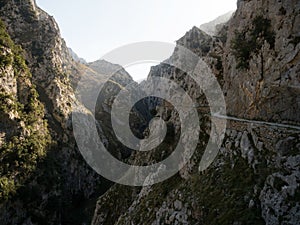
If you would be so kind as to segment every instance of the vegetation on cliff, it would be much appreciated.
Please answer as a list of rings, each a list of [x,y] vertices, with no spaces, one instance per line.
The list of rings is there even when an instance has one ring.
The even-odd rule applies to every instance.
[[[16,87],[10,87],[5,87],[5,82],[1,83],[0,88],[0,107],[1,123],[11,123],[15,126],[11,128],[11,135],[5,134],[5,141],[0,144],[0,201],[7,199],[16,192],[17,189],[22,185],[35,169],[37,164],[46,154],[47,147],[51,142],[46,120],[44,118],[44,106],[38,101],[38,94],[34,86],[30,81],[31,75],[22,55],[22,50],[20,46],[15,45],[7,33],[5,26],[0,20],[0,47],[1,51],[0,60],[0,69],[2,78],[12,76],[15,81]],[[11,90],[16,88],[16,94]],[[11,72],[8,68],[12,68]]]
[[[253,22],[253,26],[251,30],[245,28],[242,32],[236,31],[235,33],[235,37],[232,42],[232,51],[237,60],[237,69],[249,69],[249,61],[253,53],[258,53],[265,41],[269,43],[271,48],[274,48],[275,40],[275,34],[273,30],[272,32],[271,21],[264,17],[260,15],[254,18]]]

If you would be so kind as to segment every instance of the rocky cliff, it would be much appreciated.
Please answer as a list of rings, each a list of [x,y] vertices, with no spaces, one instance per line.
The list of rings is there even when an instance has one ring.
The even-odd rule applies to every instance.
[[[170,59],[151,69],[149,77],[164,77],[180,85],[190,96],[199,115],[200,131],[199,142],[192,158],[175,176],[161,183],[141,188],[113,185],[95,173],[84,161],[76,145],[72,132],[73,126],[71,122],[72,105],[82,109],[79,113],[90,115],[96,103],[96,123],[100,136],[113,155],[119,159],[137,165],[151,164],[166,158],[175,149],[180,131],[180,120],[178,113],[170,103],[153,97],[134,107],[131,113],[131,130],[139,137],[148,136],[146,127],[153,116],[159,117],[166,121],[167,127],[166,139],[161,145],[149,153],[132,153],[116,140],[109,117],[116,94],[128,84],[133,82],[128,73],[120,67],[102,60],[83,64],[67,47],[53,18],[37,6],[34,0],[1,0],[0,5],[0,17],[3,22],[0,26],[0,161],[0,224],[89,224],[95,224],[298,224],[300,220],[300,151],[299,77],[300,3],[296,0],[239,0],[237,10],[228,22],[218,27],[212,37],[195,26],[177,41],[177,47]],[[180,52],[180,46],[189,49],[206,63],[218,81],[224,93],[227,106],[227,115],[210,115],[208,100],[199,86],[186,72],[169,65],[173,63],[190,64]],[[227,130],[218,156],[207,170],[199,172],[199,166],[212,126],[212,116],[227,118]],[[93,87],[96,82],[102,89],[101,97],[95,102],[87,96],[81,104],[75,94],[78,82],[89,76],[83,86],[87,91],[96,92]],[[118,72],[105,83],[112,71]]]
[[[34,224],[43,222],[48,224],[70,223],[74,220],[86,220],[85,212],[78,213],[78,218],[70,216],[70,212],[80,210],[75,201],[88,199],[98,187],[100,177],[86,165],[76,147],[71,130],[70,116],[72,104],[77,104],[70,80],[78,76],[78,65],[71,57],[65,43],[61,37],[56,23],[52,17],[36,6],[35,1],[1,1],[0,16],[7,28],[8,33],[15,44],[20,45],[24,52],[24,64],[29,68],[28,73],[33,74],[30,80],[36,87],[41,102],[46,110],[40,113],[46,113],[44,119],[48,120],[50,134],[54,141],[46,153],[41,147],[40,151],[45,155],[39,163],[33,173],[24,180],[25,184],[19,185],[14,195],[9,196],[9,200],[1,203],[1,224]],[[19,139],[23,137],[17,135]]]
[[[300,202],[299,193],[300,177],[299,170],[300,154],[299,99],[299,56],[300,8],[299,1],[289,0],[285,1],[265,0],[240,0],[232,19],[221,27],[219,33],[212,37],[195,27],[177,42],[178,46],[169,60],[175,62],[186,63],[179,53],[180,46],[190,49],[207,63],[222,87],[226,101],[228,114],[225,138],[219,153],[212,165],[205,172],[199,172],[198,166],[207,142],[211,127],[211,116],[209,112],[207,100],[193,79],[184,72],[164,63],[152,68],[149,77],[158,76],[175,81],[183,87],[196,103],[201,125],[200,141],[192,160],[175,176],[161,183],[141,188],[127,187],[116,185],[99,198],[93,220],[93,225],[104,224],[272,224],[298,224],[300,219]],[[133,155],[132,162],[136,163],[161,161],[176,147],[175,140],[163,144],[145,157]],[[177,127],[181,127],[178,115],[167,102],[154,100],[157,105],[157,115],[174,127],[176,140]]]
[[[22,1],[4,0],[0,2],[1,31],[1,88],[1,137],[0,141],[1,153],[0,224],[77,224],[90,223],[95,205],[95,197],[99,195],[109,187],[110,183],[93,171],[83,159],[77,148],[73,135],[71,119],[72,107],[80,105],[75,96],[75,90],[81,77],[90,72],[96,75],[97,79],[101,80],[101,74],[76,60],[61,37],[58,26],[54,19],[36,5],[35,1],[31,0]],[[90,113],[89,109],[82,107],[84,113]],[[133,81],[128,74],[125,81]],[[98,128],[106,125],[97,123]],[[121,86],[116,81],[115,86]],[[112,149],[119,154],[118,149]]]
[[[38,94],[35,87],[31,81],[31,74],[24,61],[22,49],[14,44],[7,33],[5,26],[0,20],[1,46],[1,82],[0,86],[1,92],[1,127],[1,138],[0,142],[1,154],[1,160],[0,197],[2,201],[10,198],[10,196],[16,192],[18,188],[24,184],[34,171],[38,163],[46,154],[51,142],[47,122],[44,118],[44,108],[42,104],[38,99]]]
[[[239,10],[235,13],[234,18],[229,22],[228,38],[225,48],[224,72],[225,88],[227,96],[228,112],[229,114],[247,118],[281,122],[284,123],[299,123],[300,118],[299,111],[299,31],[299,1],[287,1],[283,2],[273,1],[238,1]]]

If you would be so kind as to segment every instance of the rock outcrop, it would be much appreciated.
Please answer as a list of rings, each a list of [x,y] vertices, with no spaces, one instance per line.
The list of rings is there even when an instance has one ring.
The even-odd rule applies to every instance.
[[[226,55],[223,61],[224,69],[225,90],[227,96],[228,114],[246,118],[299,124],[300,117],[299,112],[299,51],[300,46],[299,41],[299,33],[300,29],[299,24],[299,10],[300,8],[299,1],[287,1],[281,2],[275,1],[255,1],[239,1],[238,6],[239,7],[233,18],[229,23],[228,39],[224,49]]]
[[[214,20],[204,24],[200,25],[200,29],[207,33],[208,34],[212,36],[214,36],[218,34],[223,25],[229,21],[233,15],[234,13],[234,11],[229,11],[229,12],[225,14],[220,16]]]
[[[8,32],[14,43],[22,47],[27,66],[32,76],[30,80],[36,87],[41,102],[45,108],[45,118],[48,122],[51,136],[54,141],[52,145],[48,144],[49,149],[45,152],[41,149],[45,157],[39,163],[31,176],[27,176],[26,183],[16,190],[15,194],[9,197],[11,201],[6,201],[1,204],[1,224],[35,224],[45,220],[49,224],[59,224],[67,221],[86,220],[86,212],[78,213],[78,218],[70,216],[70,212],[76,211],[76,199],[89,199],[98,187],[100,183],[100,177],[86,165],[75,145],[70,119],[72,110],[71,106],[77,102],[70,80],[78,76],[78,65],[72,58],[64,41],[60,35],[59,29],[54,19],[36,5],[35,1],[1,1],[0,16],[7,28]],[[25,96],[26,90],[21,91]]]
[[[60,34],[58,26],[54,19],[36,5],[34,0],[17,1],[13,0],[2,0],[0,4],[0,17],[6,26],[8,35],[12,38],[12,45],[20,45],[24,53],[17,53],[11,46],[1,45],[1,59],[4,63],[1,68],[1,96],[3,114],[1,110],[1,157],[10,157],[17,163],[22,163],[16,156],[9,152],[14,150],[10,141],[11,138],[19,139],[18,144],[23,157],[29,158],[28,164],[15,165],[10,162],[6,165],[6,159],[1,158],[1,176],[1,183],[0,224],[88,224],[92,217],[95,197],[103,193],[111,184],[91,169],[83,159],[77,148],[73,135],[71,118],[72,106],[78,106],[82,108],[84,113],[90,114],[89,110],[79,103],[75,96],[75,90],[80,79],[88,71],[94,73],[99,80],[102,75],[90,67],[82,63],[71,54]],[[124,70],[120,76],[123,85],[132,80]],[[100,135],[104,142],[108,142],[102,132]],[[98,69],[106,69],[102,64]],[[100,130],[102,125],[96,122]],[[24,68],[19,69],[20,62]],[[113,150],[118,154],[119,148]],[[24,62],[20,60],[24,58]],[[32,74],[31,78],[28,74]]]
[[[99,198],[93,220],[93,225],[104,224],[270,224],[297,224],[300,216],[299,199],[299,155],[300,132],[299,121],[299,67],[300,63],[299,52],[299,1],[251,0],[244,1],[240,0],[236,11],[230,21],[224,24],[213,38],[195,27],[177,42],[178,46],[169,60],[151,69],[149,77],[165,77],[181,85],[195,102],[200,118],[201,129],[200,140],[194,155],[188,164],[175,176],[161,183],[141,188],[133,188],[116,185],[103,196]],[[226,134],[218,156],[206,171],[199,173],[198,166],[209,137],[211,117],[206,99],[199,87],[186,73],[171,66],[166,62],[188,63],[178,53],[179,45],[189,49],[199,56],[209,66],[222,87],[226,100],[228,116]],[[156,104],[157,116],[162,118],[175,129],[174,140],[163,144],[145,156],[133,155],[132,162],[158,162],[165,158],[176,146],[176,135],[179,131],[180,121],[176,112],[167,102],[152,98],[154,108]],[[118,198],[118,210],[112,212]],[[117,193],[130,193],[121,197]]]
[[[0,69],[1,73],[0,78],[0,99],[1,103],[0,114],[0,140],[1,160],[0,195],[1,202],[10,198],[17,190],[21,186],[25,183],[27,179],[31,176],[40,160],[45,157],[51,143],[51,139],[47,125],[47,122],[44,117],[44,108],[42,104],[38,99],[38,94],[35,87],[31,81],[31,74],[25,62],[22,49],[14,44],[7,32],[5,26],[0,19],[0,34],[1,62]]]

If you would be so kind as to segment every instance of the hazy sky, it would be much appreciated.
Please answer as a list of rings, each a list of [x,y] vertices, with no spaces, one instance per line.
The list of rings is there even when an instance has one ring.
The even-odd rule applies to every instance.
[[[72,48],[79,56],[89,61],[94,61],[100,58],[106,53],[120,46],[134,42],[145,41],[160,41],[173,43],[185,34],[191,28],[212,20],[225,13],[236,8],[236,0],[210,0],[206,1],[202,0],[135,0],[61,0],[36,0],[37,4],[55,18],[59,25],[62,36],[66,41],[68,46]],[[136,67],[134,73],[141,69]]]

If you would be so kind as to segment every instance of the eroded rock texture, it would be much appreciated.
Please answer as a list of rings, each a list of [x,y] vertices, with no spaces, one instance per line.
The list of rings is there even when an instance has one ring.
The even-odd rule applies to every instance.
[[[299,187],[300,183],[299,170],[300,142],[299,121],[300,117],[299,110],[300,103],[299,94],[299,58],[299,28],[300,9],[299,1],[252,0],[244,1],[240,0],[237,10],[229,21],[218,28],[219,32],[212,37],[195,27],[177,42],[178,47],[167,61],[151,69],[150,76],[165,77],[181,85],[196,103],[201,127],[200,141],[192,160],[175,176],[164,182],[141,188],[133,188],[116,185],[103,196],[99,198],[93,220],[93,225],[104,224],[272,224],[298,224],[300,212],[299,207]],[[185,72],[168,65],[169,62],[190,63],[178,54],[179,46],[184,46],[202,58],[209,66],[221,85],[226,99],[228,118],[225,138],[217,158],[207,170],[200,173],[198,167],[210,133],[210,115],[207,100],[197,84]],[[169,103],[156,99],[151,99],[156,105],[157,116],[162,117],[175,131],[175,139],[180,127],[180,121],[176,112]],[[143,158],[138,155],[133,156],[132,162],[156,162],[165,158],[176,146],[175,141],[165,143]],[[129,194],[120,196],[121,191]],[[119,210],[113,211],[114,206]]]
[[[107,71],[94,71],[91,65],[82,64],[67,47],[65,42],[61,37],[58,26],[54,19],[36,5],[35,1],[31,0],[22,1],[4,0],[0,2],[0,17],[4,25],[1,24],[1,35],[6,39],[11,38],[8,45],[6,40],[1,42],[1,129],[0,133],[1,157],[1,183],[0,224],[78,224],[87,223],[91,220],[95,202],[95,198],[109,187],[110,183],[93,171],[83,159],[77,148],[72,131],[72,106],[77,106],[82,109],[79,113],[90,114],[90,110],[76,99],[75,92],[78,83],[82,76],[89,72],[93,73],[97,79],[101,80]],[[131,76],[121,77],[122,85],[132,81]],[[105,120],[102,125],[97,121],[96,124],[100,132],[102,126],[105,127]],[[121,83],[115,80],[113,88],[121,87]],[[99,133],[105,144],[108,138],[104,134]],[[112,145],[111,149],[120,155],[119,149]],[[111,98],[118,92],[113,92],[107,97]],[[113,65],[106,62],[107,66],[113,67]],[[104,98],[105,103],[110,101]]]

